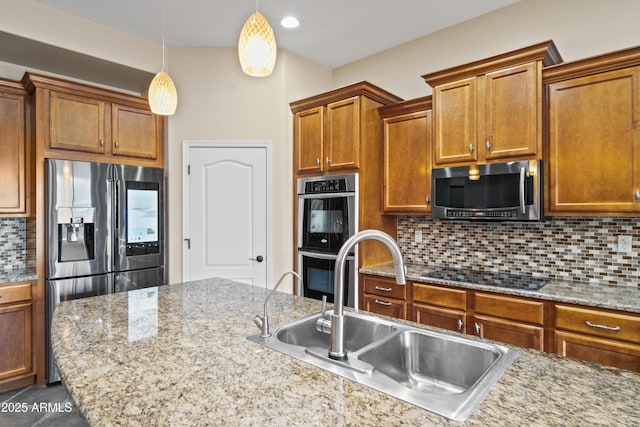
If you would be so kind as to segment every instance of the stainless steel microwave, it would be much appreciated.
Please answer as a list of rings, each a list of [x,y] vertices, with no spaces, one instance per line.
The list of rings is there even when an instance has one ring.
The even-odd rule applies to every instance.
[[[524,161],[432,169],[432,194],[433,198],[432,217],[438,219],[461,220],[516,221],[533,221],[542,219],[542,160],[528,160]]]

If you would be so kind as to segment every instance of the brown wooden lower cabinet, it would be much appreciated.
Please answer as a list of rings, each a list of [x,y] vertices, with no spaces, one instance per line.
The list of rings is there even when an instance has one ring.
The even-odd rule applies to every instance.
[[[364,309],[371,312],[413,321],[422,324],[458,332],[463,332],[491,340],[517,346],[555,353],[559,355],[640,372],[640,314],[544,301],[530,298],[416,282],[408,283],[406,288],[395,285],[392,279],[363,275]]]
[[[370,312],[401,319],[407,319],[407,301],[399,300],[374,295],[364,294],[364,300],[363,309]]]
[[[557,354],[564,356],[634,371],[640,371],[640,345],[639,345],[585,335],[562,331],[555,331],[556,347]]]
[[[592,308],[570,306],[557,303],[555,321],[555,338],[556,352],[560,355],[636,371],[640,371],[640,317],[633,315]]]
[[[536,326],[511,320],[484,316],[474,315],[470,326],[473,334],[483,338],[542,351],[544,350],[544,328],[540,326]]]
[[[31,283],[18,284],[0,287],[0,391],[8,390],[23,385],[32,384],[34,380],[32,359],[33,347],[33,331],[32,316]]]
[[[466,327],[466,315],[464,311],[457,310],[421,304],[414,302],[412,306],[412,320],[418,323],[429,325],[457,332],[464,332]]]

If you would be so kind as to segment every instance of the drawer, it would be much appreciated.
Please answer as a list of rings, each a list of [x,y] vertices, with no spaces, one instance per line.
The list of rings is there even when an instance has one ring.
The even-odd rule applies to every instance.
[[[0,304],[4,304],[11,303],[19,301],[24,301],[31,300],[31,291],[32,283],[22,283],[24,284],[9,285],[0,287]]]
[[[542,302],[527,300],[499,295],[475,293],[475,312],[495,317],[526,322],[539,325],[543,325],[544,313]]]
[[[612,338],[640,344],[640,316],[628,315],[587,308],[582,308],[560,305],[556,305],[556,317],[555,328],[579,332],[590,335]]]
[[[467,300],[467,293],[465,290],[461,290],[446,288],[418,283],[413,283],[413,300],[419,302],[449,308],[461,310],[466,310]]]
[[[407,285],[397,285],[394,280],[364,275],[363,277],[364,287],[363,285],[364,293],[386,297],[401,300],[406,300],[407,289]]]
[[[374,313],[396,318],[407,320],[408,309],[408,305],[405,301],[365,294],[364,297],[364,310]]]

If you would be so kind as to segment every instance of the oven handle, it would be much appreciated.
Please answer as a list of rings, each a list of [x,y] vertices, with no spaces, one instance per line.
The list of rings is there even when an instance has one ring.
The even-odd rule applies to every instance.
[[[306,194],[298,194],[298,198],[301,199],[317,199],[321,198],[323,199],[343,197],[355,197],[356,193],[354,192],[344,192],[342,193],[328,193]]]
[[[301,256],[305,256],[311,258],[321,259],[326,260],[334,260],[334,262],[337,258],[337,254],[328,254],[324,253],[310,252],[302,250],[298,250],[298,255]],[[352,260],[356,258],[352,255],[348,255],[345,260]]]

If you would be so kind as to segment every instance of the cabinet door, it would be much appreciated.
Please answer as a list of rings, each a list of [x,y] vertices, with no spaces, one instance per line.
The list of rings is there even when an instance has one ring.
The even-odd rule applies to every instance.
[[[384,213],[403,214],[411,213],[420,214],[431,214],[431,180],[432,152],[431,148],[432,112],[429,110],[385,118],[383,124],[384,175],[383,188],[383,209]]]
[[[360,100],[358,96],[327,104],[327,130],[325,143],[326,147],[325,165],[327,170],[333,170],[356,169],[359,167],[360,118]]]
[[[433,90],[434,105],[433,109],[435,164],[444,164],[476,161],[478,157],[476,144],[477,136],[477,77],[466,79],[437,86]]]
[[[540,326],[536,326],[504,319],[475,315],[471,327],[472,333],[483,338],[528,348],[544,351],[544,328]]]
[[[636,213],[640,211],[640,129],[638,125],[640,118],[640,67],[633,67],[550,84],[548,88],[549,108],[549,135],[548,170],[549,184],[547,213],[554,215],[575,215],[589,213],[612,214]]]
[[[112,104],[112,136],[113,140],[112,152],[114,155],[134,157],[149,159],[156,159],[158,155],[158,138],[156,117],[150,111],[132,107],[115,104]]]
[[[61,92],[51,91],[49,97],[50,136],[49,141],[49,147],[53,149],[60,149],[103,154],[105,153],[105,102],[98,100],[69,94]]]
[[[374,295],[364,294],[364,310],[374,313],[388,316],[407,320],[407,304],[405,301],[382,297]]]
[[[0,306],[0,380],[26,374],[32,371],[32,306],[30,301],[19,304]]]
[[[418,323],[424,324],[462,333],[465,332],[466,320],[466,315],[464,311],[455,310],[432,306],[422,304],[414,303],[412,307],[412,312],[413,316],[412,320]]]
[[[485,139],[478,142],[487,160],[500,159],[537,155],[540,138],[539,132],[541,105],[540,81],[541,77],[538,63],[530,63],[515,67],[486,74],[485,79],[484,107]]]
[[[556,349],[557,353],[563,356],[584,360],[615,367],[640,372],[640,346],[633,344],[562,331],[555,331],[556,343]]]
[[[491,317],[474,315],[471,326],[473,334],[483,338],[523,347],[531,348],[542,351],[544,346],[544,328],[541,326],[535,326],[510,320]]]
[[[296,113],[294,117],[294,144],[295,168],[298,173],[320,173],[323,171],[324,159],[324,151],[323,147],[324,133],[324,107],[321,106]]]
[[[25,113],[25,97],[17,94],[5,93],[0,93],[0,183],[0,214],[26,214],[25,184],[26,168]]]

